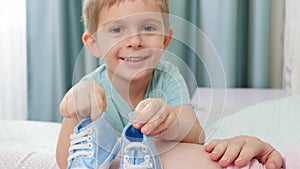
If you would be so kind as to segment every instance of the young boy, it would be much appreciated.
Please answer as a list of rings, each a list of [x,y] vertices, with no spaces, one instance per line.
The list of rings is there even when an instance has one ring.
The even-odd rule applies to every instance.
[[[102,112],[106,112],[106,116],[114,129],[119,133],[130,120],[136,129],[140,129],[143,134],[152,136],[167,141],[185,142],[178,145],[168,152],[160,155],[164,168],[178,168],[183,165],[187,168],[199,168],[201,164],[205,168],[212,167],[220,169],[220,165],[204,158],[209,158],[208,154],[204,154],[204,133],[196,117],[191,105],[187,87],[177,68],[169,63],[159,61],[163,52],[167,49],[172,37],[173,31],[168,22],[168,0],[85,0],[83,12],[86,30],[82,37],[85,46],[94,56],[103,58],[105,64],[97,69],[68,91],[61,103],[60,110],[64,118],[57,146],[57,162],[60,168],[67,168],[67,159],[69,155],[70,137],[75,127],[83,118],[90,117],[94,121],[100,118]],[[228,166],[238,158],[237,166],[242,166],[246,164],[254,157],[260,156],[264,157],[272,157],[261,162],[275,161],[276,165],[281,165],[278,159],[279,154],[270,146],[258,140],[250,139],[246,137],[240,137],[209,144],[205,150],[212,153],[210,158],[216,161],[220,160],[221,166]],[[159,149],[164,148],[165,141],[157,144]],[[180,153],[182,161],[174,160],[173,156],[179,157]],[[237,154],[241,152],[247,152],[246,156],[242,157]],[[249,144],[255,147],[250,149],[244,146]],[[135,111],[134,117],[127,113]],[[241,144],[228,144],[236,141]],[[275,158],[268,155],[275,154]]]

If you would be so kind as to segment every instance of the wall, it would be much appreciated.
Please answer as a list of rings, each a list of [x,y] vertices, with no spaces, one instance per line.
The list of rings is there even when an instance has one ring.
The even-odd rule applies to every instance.
[[[285,21],[284,44],[284,83],[286,88],[290,94],[295,94],[300,93],[300,10],[299,12],[300,5],[300,1],[298,0],[286,0],[285,3]]]

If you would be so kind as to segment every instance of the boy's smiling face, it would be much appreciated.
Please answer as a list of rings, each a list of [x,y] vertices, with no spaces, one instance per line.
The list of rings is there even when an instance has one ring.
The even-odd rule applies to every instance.
[[[152,72],[161,57],[162,52],[168,47],[172,34],[172,28],[166,28],[163,19],[163,15],[159,6],[155,0],[142,1],[144,0],[129,1],[129,0],[115,5],[109,8],[103,8],[99,15],[99,20],[97,36],[97,42],[101,57],[104,57],[105,64],[107,65],[108,73],[111,79],[116,78],[120,78],[126,80],[136,80],[143,79],[146,77],[151,77]]]

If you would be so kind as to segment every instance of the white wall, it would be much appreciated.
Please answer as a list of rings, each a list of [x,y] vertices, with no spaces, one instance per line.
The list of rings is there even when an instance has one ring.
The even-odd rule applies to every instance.
[[[14,119],[23,120],[27,119],[27,86],[26,53],[26,0],[15,0],[11,1],[7,0],[0,0],[0,44],[0,119]]]
[[[286,88],[289,92],[291,94],[293,94],[300,93],[300,9],[300,1],[298,0],[285,0],[285,8],[286,6],[285,13],[285,23],[284,46],[284,81]]]

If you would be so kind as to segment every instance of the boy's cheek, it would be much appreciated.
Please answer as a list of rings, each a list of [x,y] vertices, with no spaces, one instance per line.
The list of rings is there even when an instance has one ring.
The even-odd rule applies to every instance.
[[[105,42],[103,41],[98,44],[98,45],[101,52],[102,57],[103,56],[106,55],[104,56],[108,55],[113,52],[114,47],[116,46],[115,44],[108,41],[109,42]]]

